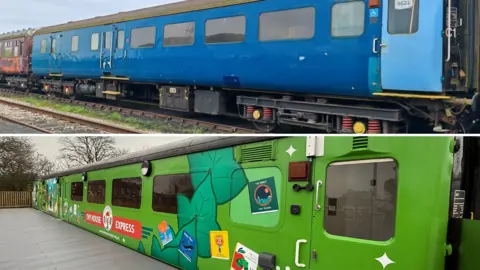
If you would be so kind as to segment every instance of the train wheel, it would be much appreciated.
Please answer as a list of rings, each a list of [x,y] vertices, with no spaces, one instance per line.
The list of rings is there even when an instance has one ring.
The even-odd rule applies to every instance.
[[[258,130],[262,132],[263,133],[270,133],[274,131],[278,128],[278,125],[274,124],[261,123],[257,122],[252,122]]]

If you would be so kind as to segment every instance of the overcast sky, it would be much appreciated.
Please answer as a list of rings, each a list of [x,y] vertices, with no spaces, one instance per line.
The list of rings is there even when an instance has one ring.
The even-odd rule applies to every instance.
[[[65,23],[69,21],[73,21],[121,12],[181,1],[181,0],[109,0],[0,0],[1,4],[0,13],[0,33],[9,32],[31,27],[35,28]]]
[[[130,135],[126,136],[116,137],[117,146],[120,148],[124,148],[128,149],[132,152],[143,149],[146,147],[151,147],[169,143],[171,142],[189,138],[190,136],[140,136]],[[47,135],[49,136],[42,136],[28,137],[35,145],[39,153],[44,155],[53,162],[60,154],[59,150],[62,146],[58,144],[58,139],[63,136]]]

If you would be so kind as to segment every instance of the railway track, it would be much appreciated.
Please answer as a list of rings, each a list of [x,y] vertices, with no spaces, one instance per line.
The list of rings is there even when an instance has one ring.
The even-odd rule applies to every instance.
[[[100,110],[104,111],[117,112],[127,116],[138,117],[160,120],[173,124],[177,124],[181,126],[198,127],[203,129],[208,132],[227,133],[250,134],[259,132],[257,129],[241,127],[226,124],[210,122],[194,119],[158,113],[109,105],[104,104],[78,100],[73,100],[66,98],[49,96],[35,93],[17,91],[0,87],[0,96],[8,97],[12,95],[18,95],[39,98],[69,104],[81,106],[88,108]]]
[[[58,112],[52,110],[35,107],[30,105],[0,97],[0,118],[6,121],[21,125],[41,132],[47,134],[137,134],[146,133],[141,131],[89,118],[71,114]]]

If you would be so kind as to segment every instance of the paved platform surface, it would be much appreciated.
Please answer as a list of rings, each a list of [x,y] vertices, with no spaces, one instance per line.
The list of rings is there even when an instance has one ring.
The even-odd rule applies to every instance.
[[[0,119],[0,134],[44,134],[39,131],[34,129],[33,129],[14,123]]]
[[[145,270],[149,269],[162,270],[172,270],[176,269],[158,261],[76,227],[42,213],[34,209],[0,209],[0,269],[24,270],[51,269],[61,270],[98,269]]]

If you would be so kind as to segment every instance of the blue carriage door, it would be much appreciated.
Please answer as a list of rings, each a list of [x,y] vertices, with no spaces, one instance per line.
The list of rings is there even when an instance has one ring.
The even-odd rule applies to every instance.
[[[61,49],[62,39],[63,35],[58,33],[57,34],[53,34],[50,38],[50,50],[49,65],[49,69],[50,67],[49,73],[54,74],[61,74],[61,56],[62,58]]]
[[[393,90],[427,92],[442,92],[443,46],[442,34],[443,24],[443,1],[419,0],[385,0],[383,6],[384,15],[383,19],[382,42],[378,45],[381,49],[381,71],[382,89],[387,90]]]
[[[124,77],[124,62],[127,56],[127,54],[125,28],[124,24],[118,24],[113,26],[113,35],[113,58],[112,60],[113,64],[113,68],[112,75],[120,77]]]
[[[110,73],[112,68],[112,59],[113,53],[112,49],[113,39],[113,32],[110,28],[110,31],[106,31],[101,34],[100,41],[100,56],[101,68],[104,74],[106,73]]]

